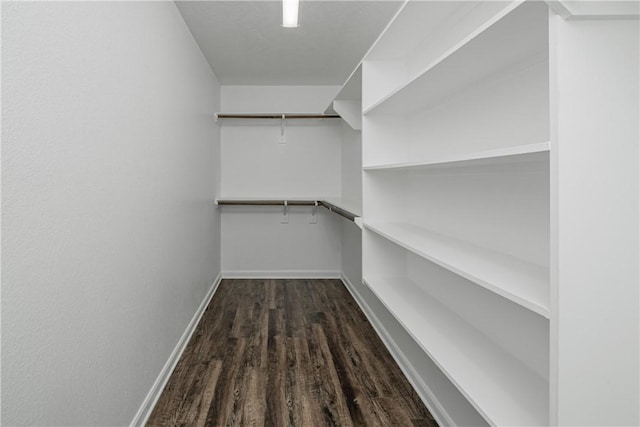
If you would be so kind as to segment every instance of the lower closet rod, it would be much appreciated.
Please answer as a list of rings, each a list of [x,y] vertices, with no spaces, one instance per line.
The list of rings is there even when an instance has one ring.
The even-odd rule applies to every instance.
[[[323,201],[319,201],[320,205],[326,208],[330,211],[339,215],[355,223],[355,219],[357,217],[353,214],[349,212],[330,203]]]
[[[219,113],[215,115],[217,119],[276,119],[280,120],[285,119],[327,119],[340,118],[340,116],[336,114],[290,114],[286,113],[282,114],[237,114]]]
[[[319,203],[315,201],[301,200],[218,200],[217,203],[219,205],[245,205],[258,206],[262,205],[271,206],[315,206]]]
[[[321,206],[326,208],[331,212],[335,213],[351,221],[355,222],[356,215],[330,203],[325,201],[295,200],[217,200],[217,205],[235,205],[258,206]]]

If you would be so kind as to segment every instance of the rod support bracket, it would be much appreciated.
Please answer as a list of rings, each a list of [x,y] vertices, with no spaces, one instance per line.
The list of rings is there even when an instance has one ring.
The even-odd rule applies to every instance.
[[[316,224],[317,222],[317,212],[318,202],[314,200],[314,204],[311,210],[311,216],[310,214],[309,224]]]
[[[287,202],[288,201],[284,200],[283,207],[283,212],[280,223],[285,224],[289,223],[288,206]]]
[[[281,117],[280,135],[279,138],[279,144],[286,144],[286,118],[285,114],[282,114]]]

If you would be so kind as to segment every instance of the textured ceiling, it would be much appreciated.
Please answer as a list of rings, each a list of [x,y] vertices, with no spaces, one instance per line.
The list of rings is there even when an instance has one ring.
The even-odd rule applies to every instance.
[[[227,85],[341,85],[346,79],[403,2],[393,1],[301,1],[299,9],[299,28],[281,28],[282,19],[281,1],[175,1],[193,35],[221,83]]]

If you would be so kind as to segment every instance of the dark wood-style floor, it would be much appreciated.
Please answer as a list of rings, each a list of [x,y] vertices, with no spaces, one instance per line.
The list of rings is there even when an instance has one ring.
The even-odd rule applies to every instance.
[[[438,426],[415,393],[357,305],[340,280],[315,280],[224,280],[214,296],[162,394],[148,422],[150,426],[361,426]]]

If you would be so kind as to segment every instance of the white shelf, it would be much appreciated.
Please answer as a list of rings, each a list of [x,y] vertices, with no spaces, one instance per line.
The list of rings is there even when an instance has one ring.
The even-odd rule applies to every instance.
[[[333,109],[352,129],[357,130],[361,130],[362,126],[362,113],[361,102],[357,100],[356,101],[348,100],[341,100],[335,99],[332,105]]]
[[[415,170],[428,169],[442,167],[464,167],[487,166],[495,166],[509,164],[534,163],[544,161],[548,161],[548,154],[550,147],[550,142],[543,142],[532,144],[522,145],[483,151],[475,153],[465,153],[454,155],[430,158],[420,162],[410,162],[383,164],[366,166],[362,169],[369,171],[378,170]]]
[[[549,318],[549,271],[543,267],[466,242],[449,237],[406,223],[364,223],[365,227],[408,250],[469,280],[540,315]]]
[[[361,105],[362,91],[362,65],[360,62],[357,67],[354,69],[333,99],[330,105],[325,109],[324,114],[338,114],[334,108],[334,101],[344,101],[357,102],[359,105],[358,111],[361,116],[362,109]]]
[[[405,278],[366,277],[364,281],[423,349],[467,399],[490,424],[507,426],[526,425],[542,426],[548,424],[548,382],[538,376],[517,360],[488,340],[485,336],[448,309],[414,283]]]
[[[389,114],[405,113],[427,108],[448,95],[509,67],[546,53],[548,41],[547,26],[540,24],[546,22],[548,13],[546,4],[541,2],[526,2],[512,10],[508,8],[478,28],[442,55],[434,60],[421,72],[410,78],[371,104],[364,106],[364,116],[372,113]]]
[[[326,111],[330,111],[339,115],[353,130],[361,130],[362,124],[362,66],[360,63],[346,81]]]
[[[363,95],[364,105],[372,105],[416,74],[421,72],[429,64],[497,13],[500,9],[513,8],[506,2],[437,2],[409,1],[403,5],[365,57],[363,64],[366,70],[365,84],[367,88]]]
[[[360,101],[362,96],[362,67],[360,63],[354,70],[343,85],[341,89],[336,96],[335,99],[336,100]]]

